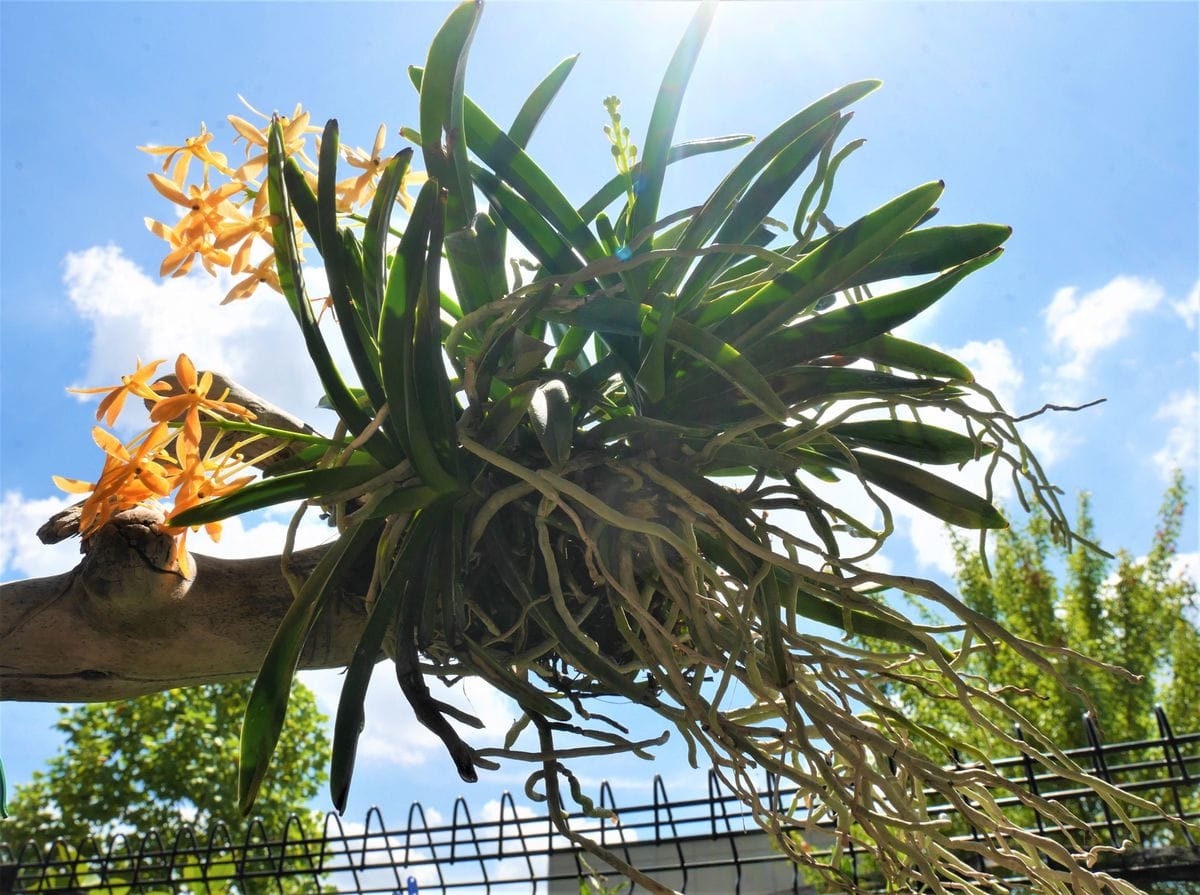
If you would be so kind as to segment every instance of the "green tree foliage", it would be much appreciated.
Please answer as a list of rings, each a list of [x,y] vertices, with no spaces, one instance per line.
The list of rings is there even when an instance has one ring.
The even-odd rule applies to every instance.
[[[250,689],[250,681],[241,681],[153,694],[126,701],[64,708],[56,727],[67,736],[62,748],[27,785],[18,786],[9,807],[11,817],[0,823],[0,838],[18,852],[28,839],[45,844],[59,838],[75,844],[93,836],[100,845],[113,833],[158,829],[168,847],[181,823],[190,822],[201,835],[218,823],[227,825],[235,841],[240,841],[248,821],[240,815],[236,798],[238,731]],[[279,746],[281,752],[271,770],[271,780],[254,807],[269,836],[280,836],[290,813],[299,813],[310,835],[320,832],[320,815],[304,807],[325,781],[324,758],[329,752],[324,715],[318,710],[313,693],[301,685],[295,688],[288,708],[289,724]]]
[[[1126,677],[1067,656],[1057,663],[1065,679],[1090,695],[1098,710],[1097,720],[1109,735],[1123,740],[1156,736],[1153,707],[1160,703],[1177,724],[1194,717],[1196,692],[1200,692],[1200,635],[1196,615],[1196,583],[1175,568],[1180,531],[1186,507],[1186,490],[1181,476],[1177,476],[1166,493],[1150,549],[1141,558],[1121,549],[1112,560],[1078,543],[1069,554],[1054,542],[1045,516],[1035,512],[1024,527],[1005,530],[997,536],[989,573],[973,544],[955,537],[957,580],[963,600],[972,609],[992,617],[1018,636],[1055,647],[1063,647],[1129,670],[1145,680],[1132,686]],[[974,652],[963,671],[990,682],[1004,681],[1006,701],[1064,748],[1087,744],[1081,716],[1088,709],[1083,699],[1061,687],[1007,649]],[[910,687],[901,696],[914,719],[939,725],[958,719],[958,736],[967,743],[987,748],[987,737],[964,718],[951,701],[932,698]],[[1079,531],[1086,539],[1097,539],[1087,496],[1080,496]],[[1000,725],[1012,724],[991,708],[984,709]]]

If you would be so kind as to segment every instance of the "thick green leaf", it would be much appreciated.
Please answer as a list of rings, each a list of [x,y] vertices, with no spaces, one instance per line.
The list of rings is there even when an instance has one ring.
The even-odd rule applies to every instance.
[[[569,274],[583,266],[565,238],[553,227],[548,224],[542,214],[494,175],[481,168],[475,168],[473,172],[478,185],[504,223],[545,269],[552,274]]]
[[[974,381],[973,374],[966,366],[954,358],[926,346],[889,335],[882,335],[868,341],[845,347],[842,354],[868,359],[878,364],[927,376],[939,377],[968,382]]]
[[[446,228],[450,231],[467,229],[476,211],[467,160],[463,100],[464,80],[468,50],[482,10],[482,4],[467,0],[454,8],[431,42],[424,71],[429,75],[423,80],[420,92],[419,115],[423,154],[427,173],[448,191]]]
[[[500,398],[493,401],[479,428],[477,438],[485,447],[494,448],[502,444],[509,437],[526,413],[538,384],[534,379],[519,384]]]
[[[764,412],[778,420],[782,420],[787,414],[787,409],[758,369],[731,345],[680,318],[676,318],[670,327],[669,336],[670,340],[691,354],[731,383]]]
[[[629,238],[633,239],[657,220],[659,204],[675,128],[680,112],[684,95],[703,42],[716,11],[716,2],[705,2],[698,9],[678,45],[665,74],[656,98],[642,148],[642,167],[634,190],[635,194]]]
[[[853,451],[854,456],[863,475],[866,479],[949,524],[968,529],[998,529],[1007,527],[1008,523],[995,507],[981,497],[918,467],[885,457],[861,451]],[[848,470],[852,469],[851,464],[837,452],[831,450],[825,453],[831,465]]]
[[[437,465],[446,473],[446,481],[426,483],[446,489],[457,479],[458,461],[455,410],[444,361],[439,301],[445,201],[447,196],[443,190],[432,216],[423,287],[419,290],[414,323],[414,338],[412,388],[409,393],[408,418],[411,427],[413,401],[420,409],[424,429],[436,455]],[[410,428],[410,442],[417,451],[417,445]]]
[[[578,58],[577,54],[561,61],[534,89],[524,103],[515,118],[508,132],[508,136],[516,145],[525,148],[542,117],[570,74]]]
[[[336,411],[351,432],[357,435],[371,423],[371,416],[360,407],[338,372],[316,322],[305,288],[288,194],[283,175],[285,153],[281,126],[277,119],[272,122],[268,140],[268,175],[270,211],[275,220],[272,230],[280,287],[300,325],[307,349],[327,395]],[[365,448],[385,466],[395,465],[400,458],[395,446],[377,430],[366,442]]]
[[[985,453],[991,450],[989,446],[978,447],[975,441],[966,435],[927,424],[909,420],[879,419],[844,423],[832,428],[829,433],[846,442],[920,463],[939,464],[960,464],[976,458],[977,452]]]
[[[992,224],[972,224],[974,225],[933,227],[906,233],[875,261],[846,281],[846,288],[892,278],[942,272],[970,260],[984,255],[1003,244],[1013,232],[1011,227]]]
[[[655,296],[654,305],[655,313],[644,315],[641,322],[642,342],[641,346],[642,360],[635,381],[650,403],[661,401],[665,394],[668,357],[667,349],[668,337],[675,317],[676,303],[675,296]]]
[[[567,386],[560,380],[551,380],[534,389],[528,408],[528,413],[534,433],[537,437],[553,467],[560,468],[570,457],[574,432],[574,412]]]
[[[727,310],[717,308],[718,302],[708,305],[697,323],[702,326],[720,319],[719,329],[733,344],[750,344],[809,308],[825,295],[840,290],[846,279],[871,262],[909,230],[937,199],[945,186],[939,181],[921,186],[895,199],[836,233],[820,247],[806,255],[752,295],[739,307]]]
[[[761,339],[747,354],[767,373],[779,371],[837,352],[888,332],[914,318],[944,296],[965,277],[994,261],[1003,251],[997,247],[987,254],[966,263],[928,282],[891,294],[854,303],[808,318]]]
[[[786,377],[772,377],[778,397],[786,407],[859,397],[875,398],[883,394],[928,395],[936,391],[947,397],[951,393],[937,379],[915,379],[849,367],[802,366],[788,371]],[[757,415],[762,411],[732,389],[716,390],[711,379],[697,380],[697,386],[688,385],[670,391],[662,405],[655,410],[669,420],[692,425],[731,425]]]
[[[413,345],[416,305],[424,274],[424,264],[428,248],[429,231],[437,205],[438,185],[432,179],[422,187],[389,271],[380,320],[380,347],[382,382],[390,411],[387,424],[409,456],[412,449],[405,424],[407,395]]]
[[[338,227],[336,190],[339,153],[339,133],[336,119],[330,119],[323,132],[318,169],[318,224],[327,278],[336,318],[359,379],[370,399],[372,416],[386,401],[378,373],[378,352],[369,334],[376,332],[379,300],[368,297],[365,305],[368,312],[366,320],[359,320],[360,309],[352,300],[345,248]],[[393,173],[396,163],[394,159],[381,181],[375,204],[380,204],[382,195],[389,211],[400,179]],[[378,272],[379,282],[373,284],[370,267],[371,259],[368,251],[368,266],[363,281],[381,292],[382,263]],[[376,239],[378,223],[369,221],[365,235]],[[371,212],[371,221],[380,214],[373,205]],[[404,150],[410,158],[411,150]]]
[[[776,156],[738,202],[715,236],[716,243],[736,244],[745,242],[756,232],[781,199],[822,150],[836,138],[851,117],[835,113],[795,139]],[[691,307],[699,301],[704,292],[733,259],[729,255],[713,254],[701,258],[680,292],[681,300],[685,307]]]
[[[423,485],[397,489],[381,500],[368,514],[368,518],[379,519],[394,515],[407,514],[424,509],[433,504],[440,495],[436,490]]]
[[[467,97],[464,101],[465,130],[467,145],[502,180],[510,186],[577,250],[591,261],[605,256],[603,248],[572,205],[554,182],[517,143]],[[422,84],[422,71],[410,68],[410,75],[415,83]]]
[[[424,560],[426,547],[433,536],[442,515],[436,505],[418,513],[411,523],[398,553],[377,596],[347,671],[340,698],[334,729],[334,738],[331,755],[330,788],[334,805],[339,812],[344,811],[354,767],[358,739],[365,722],[363,704],[372,672],[379,658],[383,640],[412,581],[418,564]]]
[[[371,464],[306,470],[274,476],[248,485],[228,495],[191,508],[169,518],[170,525],[191,526],[206,524],[294,500],[318,499],[356,487],[381,474],[384,468]]]
[[[678,247],[685,250],[698,248],[706,244],[728,217],[738,199],[761,170],[786,147],[799,137],[828,117],[877,89],[881,82],[875,79],[849,84],[826,96],[794,115],[757,143],[723,180],[706,201],[681,239]],[[653,291],[677,293],[684,275],[693,262],[685,256],[669,261],[653,284]]]
[[[378,522],[364,522],[348,529],[320,560],[286,613],[272,641],[248,701],[242,730],[239,772],[239,807],[244,815],[251,810],[275,749],[285,718],[291,686],[302,649],[319,615],[342,575],[355,564],[361,554],[377,536],[380,526]]]
[[[387,259],[387,247],[392,215],[396,199],[409,168],[413,152],[410,147],[394,155],[388,163],[379,181],[363,232],[363,279],[364,289],[363,302],[366,309],[371,331],[377,332],[385,291]],[[323,207],[330,208],[327,202]]]

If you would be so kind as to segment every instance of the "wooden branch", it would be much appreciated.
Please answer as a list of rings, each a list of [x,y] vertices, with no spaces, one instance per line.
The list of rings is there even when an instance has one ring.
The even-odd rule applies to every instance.
[[[123,513],[83,542],[84,560],[72,571],[61,575],[0,585],[0,699],[72,702],[117,700],[167,689],[249,677],[257,673],[277,626],[293,599],[277,556],[231,561],[192,554],[194,577],[186,578],[176,563],[174,538],[161,532],[162,511],[138,506]],[[343,583],[314,629],[299,664],[305,669],[348,665],[365,619],[362,598],[368,583],[364,575]],[[229,387],[228,398],[251,408],[264,426],[313,432],[312,428],[221,375],[214,374],[217,394]],[[79,506],[58,513],[37,532],[43,542],[54,543],[79,533]],[[320,547],[294,553],[288,570],[304,577],[327,549]],[[275,444],[270,438],[248,445],[244,455],[251,462]],[[296,449],[289,442],[275,460]],[[216,434],[206,429],[205,444]]]
[[[174,561],[173,539],[157,530],[162,514],[144,506],[122,514],[85,542],[85,559],[70,573],[0,585],[0,700],[92,702],[122,699],[167,689],[248,677],[256,674],[276,628],[293,599],[276,556],[234,561],[194,555],[194,578],[185,578]],[[344,583],[318,622],[300,661],[301,668],[337,667],[348,664],[365,619],[361,597],[367,582],[361,578]],[[295,553],[289,569],[306,576],[327,548],[320,547]]]

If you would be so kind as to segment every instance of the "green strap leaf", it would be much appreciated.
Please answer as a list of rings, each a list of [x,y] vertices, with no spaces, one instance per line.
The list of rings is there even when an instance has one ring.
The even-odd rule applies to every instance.
[[[939,464],[959,464],[975,459],[978,453],[988,453],[992,449],[990,445],[978,445],[975,440],[961,433],[910,420],[880,419],[844,423],[832,428],[829,433],[844,441],[920,463]]]
[[[975,381],[972,372],[957,359],[929,347],[890,335],[882,335],[868,341],[844,347],[842,354],[864,358],[885,366],[924,375],[968,382]]]
[[[347,529],[320,560],[286,613],[272,641],[248,701],[241,734],[239,774],[239,808],[244,815],[251,810],[275,749],[285,718],[292,683],[301,652],[316,621],[340,579],[378,535],[380,523],[364,522]]]
[[[754,365],[731,345],[683,319],[677,317],[670,326],[669,339],[726,379],[764,412],[777,420],[783,420],[787,415],[787,409],[774,390]]]
[[[410,380],[409,403],[406,408],[409,425],[413,425],[412,408],[419,406],[424,430],[435,453],[438,468],[444,471],[440,481],[427,483],[449,491],[455,488],[459,465],[458,460],[455,411],[443,354],[439,295],[446,194],[443,190],[431,218],[429,243],[425,263],[424,281],[417,298],[414,326],[413,374]],[[410,430],[409,436],[415,452],[419,454],[418,440]]]
[[[834,113],[861,99],[879,87],[881,82],[877,80],[866,80],[846,85],[798,112],[758,142],[724,179],[709,197],[679,242],[679,247],[684,250],[695,249],[705,245],[730,214],[736,202],[759,172],[786,147],[799,137]],[[653,291],[678,293],[682,279],[692,263],[690,258],[682,256],[668,262],[653,284]]]
[[[767,373],[778,372],[823,356],[835,353],[883,334],[911,320],[942,298],[965,277],[995,261],[1004,250],[997,248],[987,254],[966,263],[933,280],[905,290],[847,305],[815,316],[783,329],[759,341],[748,354]]]
[[[386,166],[377,187],[363,232],[363,299],[371,331],[377,332],[385,290],[387,259],[387,246],[393,209],[397,197],[409,168],[413,152],[410,147],[394,155]]]
[[[934,227],[907,232],[875,261],[848,279],[845,288],[899,277],[940,273],[967,261],[984,255],[1003,244],[1012,233],[1012,227],[992,224],[972,224],[974,225]]]
[[[480,3],[467,0],[455,7],[432,40],[424,70],[427,74],[420,89],[419,115],[423,154],[427,173],[448,191],[447,214],[447,229],[453,231],[468,228],[476,210],[467,161],[467,145],[465,139],[463,97],[467,53],[482,10]]]
[[[361,408],[340,375],[318,327],[306,292],[288,194],[283,175],[285,152],[281,125],[277,119],[272,122],[268,140],[268,165],[269,207],[275,222],[272,229],[280,286],[301,328],[308,352],[318,373],[326,394],[338,414],[352,433],[359,434],[371,423],[371,416]],[[399,462],[399,453],[380,431],[375,431],[363,446],[384,466],[392,466]]]
[[[339,136],[337,119],[330,119],[323,132],[318,167],[318,190],[317,194],[319,245],[326,248],[322,253],[332,302],[343,339],[361,383],[370,399],[372,414],[380,409],[386,401],[378,375],[378,353],[368,334],[376,331],[379,301],[367,299],[368,320],[359,320],[361,310],[352,300],[347,269],[345,247],[338,228],[336,190],[339,153]],[[385,173],[376,197],[377,204],[390,176]],[[372,286],[369,251],[368,266],[364,274],[365,281]],[[372,207],[371,218],[376,217],[377,211]],[[371,224],[367,224],[367,234],[371,235]],[[386,208],[394,199],[394,191]],[[376,290],[382,287],[375,282]],[[412,150],[406,150],[410,158]],[[388,171],[395,166],[394,160]]]
[[[350,465],[331,468],[312,469],[278,475],[248,485],[228,495],[188,509],[171,517],[168,523],[175,526],[193,526],[206,524],[294,500],[318,499],[354,488],[382,474],[386,470],[375,464],[365,465]]]
[[[851,118],[835,113],[795,139],[776,156],[738,202],[715,236],[716,243],[737,244],[745,242],[755,233],[783,196],[826,146],[832,143]],[[682,306],[690,307],[697,303],[714,280],[734,259],[729,255],[712,254],[701,258],[680,292]]]
[[[518,112],[508,132],[508,136],[516,145],[525,148],[538,124],[570,74],[579,58],[578,54],[568,57],[557,64],[545,78],[535,87]]]
[[[1008,523],[996,508],[981,497],[918,467],[878,455],[855,450],[853,454],[864,478],[949,524],[968,529],[1000,529],[1008,527]],[[830,465],[849,470],[853,468],[844,456],[833,450],[825,450]]]
[[[837,232],[819,248],[809,253],[754,293],[738,307],[730,309],[719,307],[723,302],[715,302],[706,307],[697,322],[702,326],[717,321],[720,330],[735,344],[749,344],[806,310],[824,296],[840,289],[849,277],[875,259],[912,227],[939,197],[945,185],[938,181],[911,190]]]
[[[553,274],[568,274],[580,269],[582,263],[566,239],[548,223],[541,213],[493,174],[481,168],[475,167],[473,173],[477,184],[503,222],[546,270]]]
[[[467,97],[464,101],[465,130],[467,145],[502,180],[508,184],[577,250],[591,261],[605,256],[603,248],[573,206],[554,182],[517,143]],[[410,68],[410,75],[416,83],[422,83],[422,72]]]
[[[705,2],[699,7],[678,45],[665,74],[656,98],[642,149],[642,168],[635,189],[629,238],[633,239],[656,221],[673,136],[685,92],[704,40],[716,10],[716,2]]]
[[[358,739],[365,722],[363,704],[372,673],[379,658],[384,638],[410,585],[418,577],[414,573],[425,557],[426,547],[433,536],[443,514],[437,504],[417,513],[411,522],[402,543],[372,608],[346,673],[335,721],[330,773],[330,789],[335,808],[340,812],[344,811],[354,768]]]

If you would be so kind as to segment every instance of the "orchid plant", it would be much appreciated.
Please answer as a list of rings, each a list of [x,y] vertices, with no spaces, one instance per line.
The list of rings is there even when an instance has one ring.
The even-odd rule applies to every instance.
[[[674,143],[680,103],[714,10],[701,6],[669,64],[640,148],[622,122],[615,96],[605,100],[617,173],[579,205],[566,197],[525,148],[575,61],[566,58],[534,90],[507,131],[464,94],[464,69],[480,6],[457,6],[432,41],[425,67],[409,69],[420,99],[418,127],[402,129],[414,147],[384,156],[385,127],[369,152],[342,146],[335,119],[318,131],[301,108],[258,125],[230,116],[247,154],[236,169],[205,130],[179,146],[143,148],[164,158],[153,187],[186,212],[175,225],[147,223],[170,246],[161,273],[180,277],[194,264],[242,275],[225,300],[246,299],[261,283],[281,294],[293,313],[338,424],[331,436],[263,427],[180,356],[174,385],[151,384],[156,361],[109,389],[98,414],[111,424],[126,395],[151,402],[152,429],[128,445],[97,429],[106,464],[96,483],[60,482],[70,491],[90,491],[85,536],[125,506],[177,493],[168,525],[181,533],[289,500],[324,509],[338,536],[310,577],[295,582],[295,600],[264,659],[242,727],[241,804],[251,808],[279,735],[299,654],[324,604],[350,570],[369,568],[365,623],[341,693],[330,772],[334,805],[345,806],[371,673],[386,655],[418,720],[440,737],[464,781],[503,759],[533,762],[526,792],[547,803],[563,834],[658,893],[668,890],[570,829],[562,812],[564,787],[585,810],[595,810],[570,768],[572,757],[629,751],[644,757],[668,735],[641,741],[591,706],[616,699],[651,710],[685,742],[692,763],[709,762],[794,860],[813,863],[798,831],[832,823],[843,846],[869,851],[888,883],[905,890],[999,893],[1018,875],[1042,893],[1136,892],[1129,884],[1084,869],[1098,847],[1083,821],[1001,776],[977,749],[904,716],[882,686],[912,686],[960,704],[995,740],[1096,791],[1119,816],[1130,797],[1084,774],[982,682],[957,671],[969,652],[1004,648],[1052,674],[1067,650],[1022,641],[929,580],[881,572],[871,561],[893,532],[892,505],[903,500],[951,525],[984,533],[1007,524],[991,502],[993,477],[1009,475],[1022,502],[1042,505],[1060,538],[1072,537],[1056,496],[1010,415],[956,358],[891,334],[1000,255],[1010,228],[993,224],[929,225],[944,184],[924,183],[841,227],[826,212],[838,167],[863,141],[840,142],[852,106],[880,84],[853,82],[806,107],[750,146],[706,199],[685,209],[662,209],[663,182],[676,162],[751,144],[747,135]],[[517,703],[522,715],[501,748],[472,748],[449,721],[480,723],[430,694],[427,679],[483,678]],[[301,251],[318,253],[330,284],[323,320],[306,289]],[[980,836],[958,837],[928,812],[927,789],[961,811]],[[289,446],[287,458],[255,460],[264,475],[252,483],[238,452],[259,438]],[[1024,830],[998,806],[1005,799],[1052,819],[1061,836]],[[979,463],[986,470],[986,492],[977,495],[935,471]],[[801,805],[759,800],[762,771],[799,788]],[[904,616],[894,593],[924,600],[952,623],[937,627]],[[994,706],[1027,730],[1021,744],[977,708]],[[793,185],[803,189],[787,225],[772,216]],[[337,369],[327,340],[342,339],[354,371]],[[853,889],[836,859],[820,869],[833,884]],[[847,509],[848,488],[865,496],[873,518]],[[968,770],[943,768],[954,749],[980,763]],[[871,287],[900,278],[911,284],[878,296]],[[533,264],[507,260],[518,244]],[[526,726],[537,745],[516,748]]]

